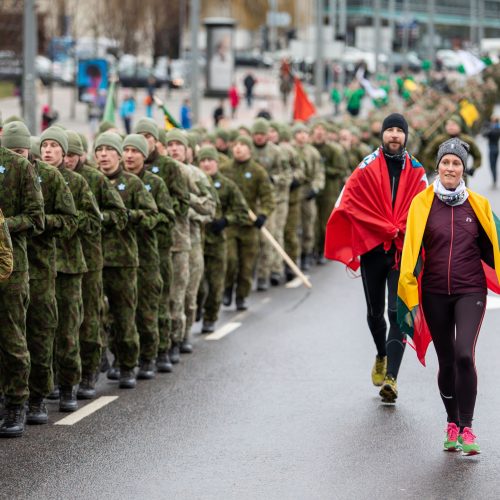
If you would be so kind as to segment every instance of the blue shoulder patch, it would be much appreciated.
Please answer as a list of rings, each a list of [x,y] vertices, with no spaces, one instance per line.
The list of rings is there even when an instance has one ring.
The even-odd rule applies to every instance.
[[[412,155],[410,155],[410,157],[411,163],[413,168],[416,168],[423,167],[419,160]]]
[[[379,155],[379,149],[376,150],[369,155],[364,158],[359,164],[357,168],[363,169],[376,159]]]

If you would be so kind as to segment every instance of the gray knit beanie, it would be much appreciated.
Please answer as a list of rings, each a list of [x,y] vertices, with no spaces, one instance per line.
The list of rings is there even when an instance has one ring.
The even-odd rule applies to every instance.
[[[116,150],[121,157],[122,153],[122,141],[121,137],[117,134],[113,132],[106,132],[98,136],[95,143],[94,147],[94,151],[101,146],[107,146],[112,148]]]
[[[126,147],[132,147],[142,153],[145,158],[147,158],[149,154],[149,150],[147,141],[143,135],[139,134],[130,134],[125,137],[122,146],[122,150],[124,151]]]
[[[51,126],[42,133],[40,137],[40,142],[42,145],[44,141],[48,140],[52,140],[56,142],[60,145],[62,149],[64,154],[66,155],[68,151],[68,139],[66,131],[58,126]]]
[[[147,133],[151,134],[157,141],[159,138],[159,129],[157,123],[151,118],[141,118],[137,123],[134,128],[133,132],[137,134],[142,134]]]
[[[439,166],[440,161],[444,156],[448,154],[452,154],[460,158],[464,167],[464,169],[467,168],[467,160],[470,147],[467,143],[457,138],[452,138],[440,144],[438,151],[436,161],[436,166]]]
[[[1,138],[1,145],[6,148],[11,149],[15,149],[19,148],[26,149],[30,149],[31,145],[30,140],[30,133],[28,129],[24,123],[19,121],[14,121],[8,123],[4,126],[3,131]]]

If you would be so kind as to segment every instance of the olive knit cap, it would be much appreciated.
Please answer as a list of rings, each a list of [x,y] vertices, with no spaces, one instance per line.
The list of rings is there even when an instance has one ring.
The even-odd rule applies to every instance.
[[[12,115],[8,117],[3,121],[3,125],[4,127],[8,124],[14,122],[20,122],[25,123],[23,119],[20,117],[16,115]]]
[[[166,131],[163,129],[159,129],[159,133],[158,140],[163,146],[166,146],[167,145],[166,138]]]
[[[85,134],[78,132],[78,134],[80,138],[84,152],[85,153],[89,152],[88,151],[88,141],[86,136],[85,135]]]
[[[79,134],[69,129],[66,133],[68,138],[68,153],[75,154],[81,157],[84,153],[83,146]]]
[[[440,161],[444,156],[448,154],[452,154],[458,157],[461,161],[465,169],[467,165],[468,152],[470,148],[468,144],[461,140],[457,138],[452,138],[442,143],[439,147],[436,160],[436,166],[439,166]]]
[[[105,120],[101,122],[100,123],[98,130],[98,134],[101,134],[113,128],[116,128],[116,125],[110,121]]]
[[[230,138],[230,132],[226,129],[218,128],[215,133],[215,137],[220,139],[224,141],[225,142],[229,142]]]
[[[122,139],[117,133],[111,132],[106,132],[98,136],[95,143],[94,147],[94,151],[101,146],[107,146],[112,148],[116,150],[121,157],[122,153]]]
[[[35,158],[39,158],[41,157],[40,144],[40,138],[37,136],[31,136],[30,139],[30,152]]]
[[[4,126],[3,131],[1,138],[1,145],[6,148],[11,149],[17,148],[30,149],[31,145],[30,138],[30,133],[28,129],[24,123],[18,121],[14,121],[8,123]]]
[[[142,134],[147,133],[151,134],[157,141],[159,138],[159,129],[157,123],[151,118],[141,118],[137,123],[134,128],[133,132],[137,134]]]
[[[269,129],[269,123],[266,119],[262,118],[258,118],[254,123],[252,126],[251,130],[252,134],[267,134]]]
[[[298,122],[294,124],[292,130],[293,135],[294,135],[300,132],[309,132],[307,127],[304,123],[300,122]]]
[[[448,118],[447,121],[451,121],[455,123],[461,127],[462,129],[463,125],[463,122],[460,116],[455,114]]]
[[[216,149],[212,146],[205,146],[200,149],[200,150],[198,154],[198,159],[200,162],[205,159],[207,159],[214,160],[218,162],[218,153]]]
[[[287,124],[284,124],[280,125],[279,133],[280,139],[281,141],[285,141],[287,142],[291,140],[292,135],[292,131],[291,127]]]
[[[128,134],[125,138],[122,144],[122,152],[128,147],[132,147],[141,152],[145,159],[147,158],[149,153],[148,143],[144,136],[140,134]]]
[[[177,141],[184,145],[187,149],[188,145],[188,139],[186,135],[178,129],[173,129],[169,131],[168,132],[166,137],[167,143],[167,144],[172,141]]]
[[[51,126],[42,133],[40,137],[40,144],[42,145],[45,140],[51,140],[56,142],[60,145],[62,149],[64,154],[66,155],[68,151],[68,139],[66,131],[59,127],[55,126]]]
[[[252,149],[253,143],[250,137],[244,135],[240,135],[236,138],[235,143],[235,144],[240,143],[245,145]]]

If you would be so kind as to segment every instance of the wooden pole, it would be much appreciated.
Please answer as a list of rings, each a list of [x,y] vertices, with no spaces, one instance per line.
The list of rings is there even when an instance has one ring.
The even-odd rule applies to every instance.
[[[276,250],[291,269],[294,273],[303,283],[307,288],[311,289],[312,285],[308,278],[307,278],[296,264],[288,255],[276,240],[265,226],[262,226],[260,230],[264,236],[271,244]],[[247,214],[253,223],[257,218],[253,211],[249,209]]]

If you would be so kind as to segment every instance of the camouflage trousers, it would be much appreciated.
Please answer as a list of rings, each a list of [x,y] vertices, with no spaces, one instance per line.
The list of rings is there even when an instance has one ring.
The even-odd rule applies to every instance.
[[[230,226],[227,230],[227,270],[225,284],[226,287],[233,287],[236,283],[236,297],[241,298],[246,298],[250,293],[252,286],[252,276],[255,263],[258,252],[259,238],[259,230],[253,226],[235,227]]]
[[[80,354],[83,374],[92,374],[96,373],[100,365],[103,342],[101,336],[101,327],[103,315],[103,296],[102,271],[89,271],[83,275],[82,284],[83,312],[84,310],[83,322],[80,331]]]
[[[150,361],[156,359],[158,351],[159,339],[159,310],[162,287],[162,281],[159,268],[150,267],[139,267],[137,274],[137,284],[138,300],[136,312],[136,325],[139,336],[140,346],[140,359]]]
[[[186,320],[183,340],[188,340],[190,335],[191,328],[195,320],[197,305],[197,296],[201,281],[203,277],[204,269],[204,263],[203,250],[200,242],[196,243],[193,243],[189,255],[189,281],[186,289],[185,306],[185,312]]]
[[[180,251],[178,252],[172,252],[172,264],[173,270],[172,285],[170,293],[170,310],[172,326],[171,334],[172,342],[181,343],[184,337],[186,320],[185,311],[185,304],[186,292],[189,280],[190,269],[189,268],[189,261],[190,251]]]
[[[14,272],[7,281],[0,283],[0,377],[1,389],[8,403],[15,404],[22,404],[28,399],[28,383],[30,367],[30,358],[26,338],[26,314],[29,303],[28,272]]]
[[[259,246],[257,261],[257,277],[268,281],[270,276],[272,263],[272,255],[273,249],[271,245],[259,230]],[[264,227],[273,235],[276,233],[276,211],[273,211],[267,219]]]
[[[54,345],[58,319],[55,285],[55,275],[49,275],[43,279],[30,279],[29,283],[30,301],[27,313],[27,343],[31,360],[31,368],[29,378],[29,389],[31,397],[46,397],[54,389],[53,359]]]
[[[301,205],[300,201],[290,203],[289,207],[284,236],[285,250],[290,257],[294,262],[298,262],[300,255],[300,247],[299,232],[301,217]]]
[[[326,226],[330,216],[340,192],[339,184],[337,181],[333,181],[326,179],[325,189],[318,196],[316,200],[318,209],[318,213],[316,227],[316,237],[315,248],[318,254],[323,254],[325,241],[326,230]]]
[[[136,326],[135,319],[137,304],[137,268],[127,267],[104,267],[103,272],[103,281],[104,293],[108,300],[109,314],[109,336],[108,343],[118,365],[121,369],[131,370],[135,368],[138,362],[139,354],[139,338]]]
[[[58,324],[55,337],[55,365],[59,386],[66,387],[74,386],[80,383],[81,377],[81,364],[79,346],[79,333],[83,320],[82,279],[83,274],[72,274],[58,273],[56,279],[56,296],[58,312]]]
[[[281,247],[284,248],[284,237],[288,213],[289,210],[288,199],[285,200],[278,203],[274,212],[275,218],[275,230],[272,234]],[[266,245],[271,248],[271,272],[282,274],[284,268],[283,259],[273,246],[266,240]]]
[[[168,352],[171,347],[171,320],[169,304],[173,273],[170,246],[159,250],[160,256],[160,271],[163,284],[160,300],[159,315],[159,340],[158,353]]]
[[[315,242],[315,236],[317,213],[317,208],[315,200],[307,200],[303,199],[301,203],[301,236],[302,234],[301,249],[302,253],[307,255],[312,254]]]
[[[214,248],[205,249],[204,264],[204,275],[200,289],[200,308],[204,309],[203,319],[209,322],[217,322],[223,294],[225,281],[225,276],[227,268],[227,254],[226,243],[223,241]]]

